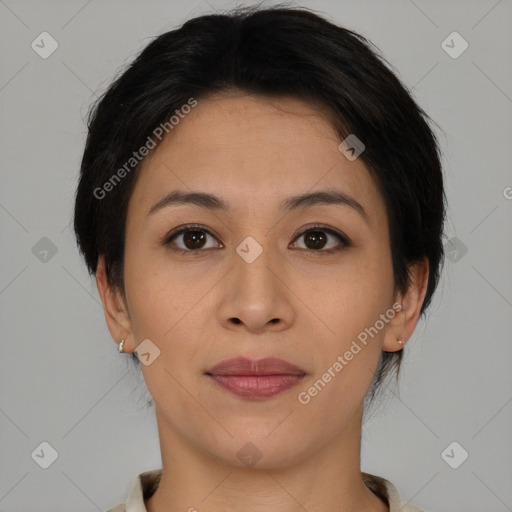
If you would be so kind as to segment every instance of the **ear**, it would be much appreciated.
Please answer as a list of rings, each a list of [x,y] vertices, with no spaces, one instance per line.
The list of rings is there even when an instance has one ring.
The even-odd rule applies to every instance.
[[[119,344],[125,338],[124,352],[131,352],[130,347],[130,338],[133,343],[132,329],[130,319],[121,291],[112,287],[108,281],[104,257],[102,254],[98,260],[96,275],[96,283],[103,305],[106,322],[110,333],[115,342]]]
[[[426,293],[428,284],[429,268],[428,260],[425,256],[421,261],[413,264],[409,268],[409,273],[411,277],[411,282],[405,294],[398,294],[397,302],[402,304],[401,310],[389,321],[384,340],[382,350],[388,352],[395,352],[402,349],[407,341],[415,330]],[[397,340],[402,340],[404,344],[399,344]]]

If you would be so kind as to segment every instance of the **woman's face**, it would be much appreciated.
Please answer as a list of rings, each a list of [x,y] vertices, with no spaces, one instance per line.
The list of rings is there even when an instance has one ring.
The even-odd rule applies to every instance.
[[[361,159],[348,160],[338,148],[340,141],[331,125],[318,111],[297,100],[238,95],[200,100],[146,160],[130,201],[127,218],[124,273],[129,331],[127,349],[147,340],[141,370],[155,404],[162,435],[233,464],[243,465],[242,453],[262,458],[260,464],[275,467],[297,461],[340,440],[343,434],[359,426],[362,403],[374,376],[382,350],[396,351],[403,324],[396,312],[388,224],[384,202]],[[269,357],[281,359],[301,369],[304,376],[248,376],[214,377],[207,372],[220,362],[241,356],[256,360]],[[173,192],[211,194],[227,207],[213,207],[213,201],[159,203]],[[347,197],[345,202],[304,201],[294,205],[290,198],[325,191]],[[170,233],[193,223],[188,232],[170,238]]]

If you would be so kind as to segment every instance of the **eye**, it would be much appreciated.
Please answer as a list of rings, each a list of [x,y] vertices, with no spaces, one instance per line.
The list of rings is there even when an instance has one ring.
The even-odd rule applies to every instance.
[[[297,248],[312,252],[325,252],[330,253],[342,250],[347,247],[352,246],[350,240],[342,233],[332,228],[321,225],[317,225],[309,227],[294,239],[297,240],[304,237],[306,247],[297,247],[297,242],[292,242],[292,248]],[[215,248],[215,245],[208,247],[207,242],[209,237],[216,240],[215,236],[202,226],[193,224],[195,225],[188,225],[178,228],[165,237],[162,244],[166,246],[170,246],[173,251],[180,253],[199,255],[206,249]],[[329,239],[338,239],[338,243],[332,244],[332,240],[329,247]],[[223,247],[221,243],[219,248]]]
[[[299,247],[299,248],[315,252],[335,252],[350,246],[351,244],[350,240],[343,234],[332,228],[320,225],[316,225],[302,232],[296,239],[297,240],[304,236],[304,242],[307,247]],[[333,238],[338,239],[338,244],[331,245],[327,248],[329,238]],[[298,242],[293,242],[295,246]]]
[[[208,248],[206,244],[208,237],[215,238],[210,232],[199,225],[188,225],[182,227],[179,229],[174,231],[167,236],[163,242],[164,245],[174,245],[174,240],[178,240],[181,244],[177,244],[177,247],[171,247],[174,251],[182,253],[189,253],[193,252],[200,253],[202,249]]]

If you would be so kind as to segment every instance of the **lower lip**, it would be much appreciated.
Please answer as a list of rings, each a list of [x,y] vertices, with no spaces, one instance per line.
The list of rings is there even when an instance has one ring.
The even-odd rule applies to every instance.
[[[209,375],[218,385],[240,397],[248,399],[262,399],[271,397],[295,386],[303,379],[303,375],[266,375],[254,376],[232,375]]]

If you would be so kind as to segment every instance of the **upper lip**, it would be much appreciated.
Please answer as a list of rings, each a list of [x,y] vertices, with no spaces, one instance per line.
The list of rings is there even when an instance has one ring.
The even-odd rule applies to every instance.
[[[297,375],[302,376],[306,373],[299,367],[279,358],[269,357],[257,360],[244,357],[236,357],[221,362],[214,366],[205,373],[209,375],[237,375],[242,376],[249,375]]]

